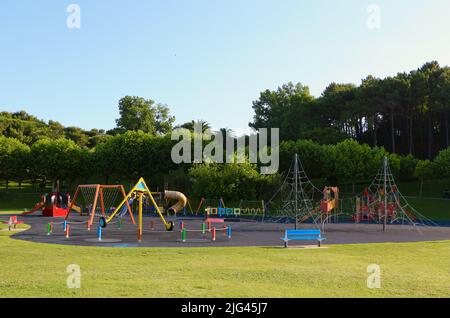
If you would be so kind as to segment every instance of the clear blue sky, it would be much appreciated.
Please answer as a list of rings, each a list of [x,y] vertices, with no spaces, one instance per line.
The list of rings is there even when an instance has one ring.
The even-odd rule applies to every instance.
[[[23,109],[45,120],[54,119],[65,125],[72,125],[84,128],[113,128],[118,115],[117,101],[125,95],[137,95],[169,105],[179,124],[194,118],[208,120],[215,128],[226,127],[234,129],[245,128],[252,117],[251,103],[264,89],[274,89],[289,81],[307,84],[317,97],[331,81],[359,83],[366,75],[384,76],[417,68],[427,61],[436,60],[443,65],[450,65],[450,0],[365,1],[361,0],[322,1],[280,0],[203,0],[113,1],[109,0],[35,1],[14,0],[0,2],[0,110],[15,111]],[[67,5],[75,3],[81,6],[81,29],[67,29]],[[367,27],[367,5],[377,3],[381,9],[381,28],[373,31]]]

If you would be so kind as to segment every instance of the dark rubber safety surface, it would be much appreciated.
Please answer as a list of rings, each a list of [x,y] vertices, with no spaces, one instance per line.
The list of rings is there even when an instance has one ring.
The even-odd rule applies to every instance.
[[[237,220],[226,222],[226,226],[230,225],[232,229],[232,238],[227,238],[225,230],[216,230],[216,241],[212,241],[212,232],[201,233],[202,218],[187,218],[169,219],[176,224],[172,232],[166,232],[160,218],[144,217],[142,242],[138,242],[137,237],[138,228],[128,220],[123,221],[120,228],[118,223],[110,224],[102,230],[102,240],[98,241],[97,232],[98,223],[93,225],[89,232],[84,222],[88,218],[78,216],[70,219],[70,229],[69,238],[66,238],[62,224],[55,224],[64,221],[60,218],[47,218],[39,216],[19,216],[19,220],[25,221],[32,228],[12,235],[13,239],[24,240],[43,243],[88,246],[123,247],[184,247],[229,246],[283,246],[282,237],[285,229],[292,229],[294,224],[265,223],[242,220]],[[398,225],[388,225],[386,234],[382,232],[382,226],[378,224],[352,224],[326,224],[323,236],[327,238],[322,245],[334,244],[374,243],[391,242],[408,242],[450,240],[450,227],[429,227]],[[181,237],[180,224],[182,220],[186,229],[186,242],[182,242]],[[291,242],[290,246],[301,245],[315,245],[315,241],[301,242]],[[47,224],[52,221],[54,222],[52,235],[47,235]],[[301,224],[298,228],[314,228],[313,224]],[[223,223],[215,223],[216,228],[224,228]],[[8,215],[1,218],[7,219]],[[153,222],[154,228],[150,229]]]

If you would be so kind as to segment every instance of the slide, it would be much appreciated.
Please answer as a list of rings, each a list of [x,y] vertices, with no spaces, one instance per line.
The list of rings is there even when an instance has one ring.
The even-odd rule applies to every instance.
[[[118,215],[119,217],[123,217],[127,212],[128,208],[126,204],[124,204],[121,210]],[[129,206],[132,207],[134,199],[132,198],[130,198],[128,202]]]
[[[74,204],[73,203],[72,210],[73,210],[77,212],[77,213],[81,213],[81,208],[78,206]],[[69,205],[70,207],[70,204]]]
[[[28,215],[33,213],[39,210],[44,206],[44,202],[39,202],[41,203],[37,203],[34,208],[29,211],[26,211],[21,214],[23,215]]]
[[[182,210],[186,205],[187,204],[187,200],[186,196],[182,193],[177,191],[170,191],[166,190],[165,192],[164,190],[164,198],[168,200],[177,200],[177,203],[168,209],[168,213],[171,212],[175,214]]]

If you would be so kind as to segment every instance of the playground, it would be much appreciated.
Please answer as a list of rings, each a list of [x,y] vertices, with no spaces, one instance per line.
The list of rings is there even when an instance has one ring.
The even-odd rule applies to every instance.
[[[386,156],[371,184],[365,188],[362,194],[348,198],[341,198],[338,186],[326,186],[321,191],[311,182],[296,153],[282,186],[268,201],[240,202],[238,207],[227,207],[223,198],[213,200],[202,197],[194,209],[186,195],[178,191],[168,190],[153,193],[141,177],[127,194],[122,185],[104,185],[98,184],[78,185],[73,196],[61,192],[57,183],[52,193],[43,195],[34,208],[17,215],[3,215],[2,223],[8,224],[8,229],[24,223],[30,226],[29,230],[12,235],[12,238],[42,243],[87,246],[132,247],[179,247],[250,246],[280,246],[283,240],[286,248],[289,242],[302,246],[314,246],[314,240],[320,248],[323,241],[326,245],[339,244],[356,244],[394,242],[410,242],[450,240],[450,227],[442,227],[416,210],[401,193],[390,170],[389,162]]]
[[[242,201],[231,208],[224,199],[202,199],[194,205],[183,193],[173,190],[153,192],[142,177],[127,193],[122,185],[87,184],[78,186],[73,195],[61,192],[58,187],[43,196],[33,209],[19,213],[0,215],[0,256],[6,263],[0,270],[3,296],[92,297],[100,296],[141,297],[325,297],[428,297],[448,295],[448,273],[445,269],[450,241],[450,227],[440,226],[414,209],[401,194],[385,160],[373,182],[361,194],[351,198],[342,197],[338,187],[326,186],[320,191],[309,179],[296,155],[282,187],[267,201]],[[66,262],[79,264],[87,272],[83,279],[83,289],[73,291],[60,286],[57,279],[64,276]],[[365,288],[366,266],[373,263],[382,265],[384,288],[375,290]],[[421,273],[413,278],[410,273]]]
[[[155,217],[145,217],[143,223],[145,224],[141,242],[137,241],[136,226],[130,221],[121,222],[120,229],[117,223],[102,229],[102,239],[98,240],[98,229],[87,231],[82,217],[76,217],[70,225],[70,231],[68,237],[62,221],[57,219],[48,219],[37,216],[30,216],[25,219],[31,229],[12,235],[13,239],[23,240],[42,243],[87,246],[124,247],[212,247],[263,246],[282,247],[281,237],[286,228],[286,224],[245,221],[237,222],[226,222],[226,227],[219,225],[216,231],[216,240],[212,240],[212,231],[206,228],[202,231],[203,220],[196,218],[180,218],[174,222],[175,226],[174,231],[166,231],[163,224]],[[356,244],[394,242],[412,242],[450,240],[450,227],[426,227],[415,230],[405,225],[395,225],[390,227],[388,233],[383,233],[377,224],[330,224],[324,234],[326,238],[324,246],[335,244]],[[53,222],[52,232],[49,236],[47,230],[48,222]],[[299,229],[311,228],[310,224],[302,224]],[[181,225],[182,223],[186,233],[183,241]],[[230,238],[227,229],[229,225],[232,230]],[[302,247],[312,243],[296,244]]]

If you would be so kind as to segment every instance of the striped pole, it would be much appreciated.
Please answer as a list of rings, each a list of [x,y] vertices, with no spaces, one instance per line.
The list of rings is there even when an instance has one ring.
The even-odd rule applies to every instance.
[[[102,227],[100,226],[99,225],[97,233],[98,237],[98,240],[101,241],[102,239]]]
[[[227,233],[228,239],[231,239],[232,230],[231,226],[228,226],[227,229]]]
[[[48,223],[47,226],[47,235],[49,236],[51,233],[51,223]]]
[[[63,229],[65,232],[67,227],[67,223],[66,219],[63,223]]]
[[[122,220],[120,217],[118,220],[118,229],[121,230],[122,226]]]
[[[182,242],[186,242],[186,229],[183,229],[182,232],[182,236],[181,234],[182,238]]]
[[[150,225],[151,230],[154,230],[154,221],[152,221],[151,220]]]
[[[211,229],[211,222],[207,222],[207,230],[210,231]]]
[[[204,235],[206,231],[206,224],[204,223],[202,223],[201,228],[202,234]]]
[[[216,239],[216,229],[214,226],[212,229],[212,241],[215,241]]]
[[[88,231],[91,231],[91,224],[89,219],[87,222],[87,227]]]
[[[67,240],[70,236],[70,224],[66,224],[66,228],[65,232]]]
[[[184,229],[184,222],[182,221],[180,221],[180,230],[183,231]]]

